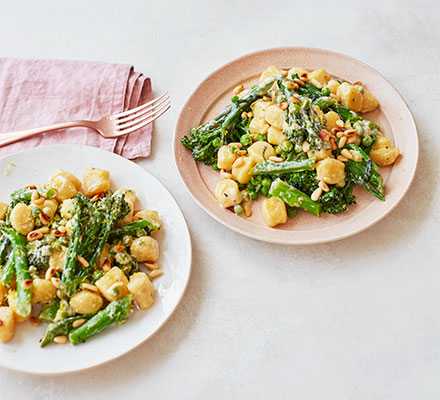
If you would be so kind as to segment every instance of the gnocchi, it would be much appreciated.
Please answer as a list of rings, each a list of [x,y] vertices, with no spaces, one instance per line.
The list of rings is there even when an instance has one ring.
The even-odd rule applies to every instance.
[[[91,196],[105,192],[107,192],[110,188],[110,175],[109,171],[97,168],[88,168],[84,171],[83,178],[83,189],[86,196]]]
[[[131,254],[135,257],[138,262],[153,262],[153,263],[157,261],[159,257],[159,246],[158,242],[154,238],[147,236],[144,236],[134,239],[130,247]]]
[[[283,224],[287,222],[287,212],[285,203],[280,199],[276,197],[270,197],[272,198],[265,199],[262,204],[262,215],[264,220],[269,227],[274,227],[280,224]]]
[[[102,308],[103,304],[103,299],[100,294],[87,290],[81,290],[71,297],[69,304],[71,308],[75,313],[84,315],[87,314],[94,314]]]
[[[127,289],[128,280],[124,273],[118,267],[114,267],[109,271],[95,283],[96,286],[99,290],[103,297],[107,299],[108,301],[112,301],[116,299],[120,299],[128,295],[128,287]]]
[[[237,184],[234,180],[230,179],[223,179],[216,184],[215,191],[215,196],[220,203],[224,208],[228,208],[240,204],[242,200],[242,196],[240,192],[239,188]]]
[[[146,273],[141,272],[137,272],[132,275],[129,282],[128,287],[129,292],[133,295],[134,299],[141,309],[147,309],[151,307],[154,301],[155,288]]]
[[[18,203],[11,212],[10,217],[11,224],[14,229],[21,234],[25,236],[33,230],[34,226],[34,221],[31,209],[30,207],[23,203]]]
[[[15,317],[13,311],[8,307],[0,307],[0,342],[6,343],[12,339],[14,335],[15,331]]]

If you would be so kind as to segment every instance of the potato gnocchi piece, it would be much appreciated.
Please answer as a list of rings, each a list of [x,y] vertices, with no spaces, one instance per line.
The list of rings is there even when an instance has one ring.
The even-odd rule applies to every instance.
[[[237,151],[233,152],[232,150],[232,146],[224,145],[222,146],[221,146],[218,152],[217,160],[217,164],[218,168],[226,170],[231,170],[234,162],[238,157]]]
[[[257,141],[252,144],[248,149],[248,153],[250,158],[255,162],[253,163],[260,163],[272,156],[276,156],[276,153],[274,149],[271,145],[264,141]],[[263,155],[263,150],[264,152],[264,158]]]
[[[71,173],[62,169],[57,169],[51,177],[52,180],[58,176],[62,176],[68,180],[72,182],[76,189],[79,190],[81,189],[82,185],[81,181],[75,176]]]
[[[143,210],[136,212],[136,213],[133,218],[133,222],[138,221],[142,219],[150,219],[157,223],[159,225],[159,229],[161,228],[162,224],[162,222],[158,212],[155,210]],[[156,232],[158,231],[154,231],[152,233]]]
[[[338,87],[340,86],[340,84],[337,80],[331,79],[332,80],[328,81],[324,87],[329,89],[331,94],[332,94],[336,95]]]
[[[276,77],[281,74],[284,74],[284,71],[281,69],[275,66],[271,66],[265,71],[264,71],[260,77],[260,82],[270,77]]]
[[[232,176],[234,180],[242,184],[246,184],[250,181],[252,176],[250,172],[255,165],[254,160],[250,157],[244,156],[238,158],[234,163],[232,167]]]
[[[51,281],[37,278],[33,280],[32,291],[32,304],[43,303],[41,304],[47,303],[51,301],[55,298],[57,293],[57,289]]]
[[[262,118],[253,118],[250,123],[249,126],[249,132],[254,135],[261,134],[259,133],[266,132],[269,128],[269,124]]]
[[[100,193],[107,192],[110,188],[110,175],[109,171],[97,168],[88,168],[84,171],[83,178],[84,186],[83,188],[85,195],[89,197]]]
[[[60,202],[70,198],[74,197],[78,191],[73,182],[62,175],[58,175],[48,181],[45,186],[48,188],[53,188],[57,190],[56,200]]]
[[[279,145],[285,141],[287,140],[287,136],[284,135],[282,129],[275,128],[274,126],[271,126],[268,131],[267,138],[268,142],[273,145]]]
[[[15,331],[15,317],[13,312],[10,307],[0,307],[0,342],[5,343],[9,341],[13,338]]]
[[[337,95],[340,99],[342,104],[349,108],[351,111],[359,112],[362,108],[363,97],[360,91],[355,87],[344,81],[337,89]]]
[[[8,204],[1,202],[0,203],[0,220],[5,220],[8,210]]]
[[[319,150],[311,149],[307,154],[309,159],[310,158],[315,158],[316,162],[317,161],[323,160],[332,156],[332,152],[331,149],[327,149],[323,147]]]
[[[391,147],[390,139],[382,136],[378,136],[375,144],[369,154],[369,155],[374,162],[380,166],[387,166],[393,164],[396,160],[400,154],[399,149],[395,147]]]
[[[74,204],[73,199],[67,199],[63,201],[60,209],[60,213],[61,217],[68,220],[72,218],[73,215],[72,214],[74,206]]]
[[[238,186],[237,182],[231,179],[223,179],[217,183],[215,190],[215,196],[220,203],[224,208],[228,208],[232,206],[240,204],[242,201],[242,196]]]
[[[155,289],[153,284],[145,273],[141,272],[137,272],[130,276],[130,281],[128,285],[128,291],[132,294],[134,299],[141,309],[147,309],[151,307],[154,302]]]
[[[251,107],[252,112],[255,119],[264,119],[264,113],[267,107],[273,103],[260,99],[255,102]]]
[[[329,132],[330,131],[334,128],[337,128],[338,126],[335,122],[340,120],[342,121],[339,115],[334,111],[330,111],[323,115],[326,121],[326,128]]]
[[[95,283],[102,295],[109,301],[122,298],[129,294],[127,286],[128,282],[127,278],[119,267],[114,267],[109,271]]]
[[[313,84],[313,81],[311,80],[315,80],[317,81],[323,86],[329,82],[330,80],[330,75],[325,70],[321,68],[322,69],[311,71],[308,75],[308,79],[312,81]]]
[[[317,175],[317,179],[323,181],[328,184],[335,184],[345,179],[345,164],[338,160],[331,158],[327,158],[318,162],[316,167]]]
[[[359,85],[355,85],[355,86],[361,93],[363,97],[362,107],[360,111],[363,113],[374,111],[378,106],[378,102],[376,98],[374,97],[370,91],[369,91],[364,87]]]
[[[144,236],[134,239],[130,247],[130,252],[133,257],[139,262],[156,262],[159,257],[159,245],[157,241],[153,238],[149,236]]]
[[[131,189],[121,188],[114,192],[114,194],[124,194],[124,198],[127,202],[131,202],[134,206],[135,205],[137,200],[136,193],[135,191]]]
[[[273,104],[267,107],[264,112],[264,116],[266,121],[272,126],[278,129],[283,129],[284,113],[277,105]]]
[[[7,295],[9,289],[8,288],[4,286],[0,283],[0,306],[2,305],[4,300]]]
[[[81,290],[71,297],[69,304],[72,310],[76,313],[84,315],[87,314],[94,314],[102,308],[103,304],[103,299],[100,294],[87,290]]]
[[[262,204],[262,215],[264,220],[268,226],[273,227],[277,226],[277,225],[286,223],[288,218],[287,211],[284,201],[276,197],[270,197],[272,198],[265,199]]]
[[[58,271],[62,271],[64,267],[67,253],[67,247],[63,246],[62,245],[61,250],[62,251],[54,252],[52,253],[49,258],[49,267],[53,267],[54,269]]]
[[[30,207],[23,203],[18,203],[11,212],[10,217],[11,224],[14,229],[21,234],[25,236],[33,230],[34,226],[34,221],[31,209]]]

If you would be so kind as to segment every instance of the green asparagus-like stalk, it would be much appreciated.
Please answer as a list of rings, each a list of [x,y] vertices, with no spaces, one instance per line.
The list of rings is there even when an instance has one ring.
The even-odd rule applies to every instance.
[[[8,253],[9,245],[9,241],[7,237],[3,235],[3,236],[0,237],[0,265],[3,265],[6,259],[6,257]]]
[[[12,253],[1,271],[0,276],[0,283],[1,283],[5,286],[9,286],[11,283],[15,273],[15,265],[14,256]]]
[[[55,337],[62,335],[68,335],[73,328],[72,326],[75,321],[79,319],[89,319],[93,316],[89,315],[78,315],[80,316],[69,317],[61,321],[57,322],[53,322],[49,324],[43,337],[40,342],[40,347],[44,347],[52,342]]]
[[[26,239],[20,234],[11,228],[5,227],[3,223],[0,227],[0,231],[8,238],[11,243],[15,265],[15,269],[17,285],[17,313],[23,317],[27,317],[31,311],[31,298],[32,292],[31,288],[27,289],[26,290],[24,282],[30,280],[30,276],[27,256],[26,247]]]
[[[97,334],[114,323],[120,323],[125,321],[128,315],[131,302],[131,295],[129,295],[124,298],[112,301],[105,309],[100,311],[96,314],[88,321],[79,327],[71,331],[69,335],[69,338],[72,344],[76,345],[83,342],[89,338]]]
[[[309,196],[292,186],[278,178],[273,181],[269,191],[270,194],[279,198],[292,207],[299,207],[317,216],[320,216],[322,208],[321,204],[312,200]]]
[[[159,229],[160,225],[156,222],[151,219],[144,219],[131,223],[119,228],[113,229],[109,236],[110,240],[124,237],[125,236],[135,236],[139,230],[145,230],[150,233]]]
[[[268,92],[275,80],[273,77],[269,77],[259,84],[254,87],[242,97],[238,99],[227,107],[224,111],[211,122],[191,129],[190,135],[182,138],[181,142],[188,150],[192,151],[193,158],[197,161],[201,161],[208,165],[212,165],[216,163],[216,159],[219,147],[223,144],[231,142],[240,138],[240,132],[236,132],[236,127],[240,120],[242,112],[250,110],[250,105]]]
[[[251,170],[251,174],[255,175],[264,174],[279,174],[297,172],[306,171],[310,171],[314,170],[315,158],[299,161],[286,161],[278,163],[277,162],[265,161],[261,163],[256,164],[254,168]]]
[[[49,303],[43,305],[43,306],[38,316],[39,320],[46,322],[54,322],[59,308],[60,306],[60,298],[56,297],[54,300]]]

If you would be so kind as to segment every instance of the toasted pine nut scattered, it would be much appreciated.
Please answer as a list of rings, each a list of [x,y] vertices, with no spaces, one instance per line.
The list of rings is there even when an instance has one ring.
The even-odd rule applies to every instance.
[[[37,240],[43,237],[43,235],[49,232],[49,228],[46,226],[33,231],[32,231],[27,235],[27,239],[28,241],[32,241]]]
[[[284,70],[281,72],[281,74],[284,78],[285,77],[288,75],[288,71]]]
[[[67,336],[61,335],[63,336],[58,336],[54,337],[53,341],[57,344],[66,344],[67,342]]]
[[[244,204],[243,208],[245,213],[246,218],[247,217],[251,216],[252,213],[250,208],[249,204]]]
[[[240,156],[246,155],[247,153],[247,151],[245,150],[238,150],[236,154]]]
[[[150,278],[154,278],[153,279],[157,277],[162,275],[163,273],[163,271],[159,269],[155,270],[154,270],[149,274]]]
[[[238,94],[243,91],[244,88],[243,85],[240,85],[236,86],[233,90],[233,94],[237,95]]]
[[[312,79],[311,82],[313,85],[319,89],[322,89],[323,85],[318,80],[314,79]]]
[[[250,118],[254,117],[252,110],[251,112],[250,110],[247,114],[248,118]]]
[[[89,266],[89,262],[84,258],[83,257],[78,255],[77,258],[78,262],[85,268],[87,268]],[[118,245],[114,247],[120,246],[121,245]],[[116,249],[115,251],[117,252]]]
[[[99,290],[95,285],[87,283],[83,283],[81,286],[83,289],[98,293],[99,293]]]
[[[26,280],[20,283],[22,284],[20,285],[22,289],[27,290],[31,289],[33,282],[33,280],[31,279],[27,279],[29,280]]]
[[[292,96],[288,99],[292,102],[296,104],[301,104],[301,100],[298,98],[294,96]]]
[[[52,234],[56,237],[62,237],[66,235],[66,233],[65,232],[61,232],[61,231],[57,229],[53,231]]]
[[[30,322],[32,326],[37,327],[39,326],[41,322],[37,317],[33,316],[30,317]]]
[[[324,191],[327,192],[331,191],[330,190],[326,182],[322,181],[320,181],[319,183],[319,187]]]
[[[42,210],[44,214],[50,218],[53,217],[54,213],[53,209],[52,209],[48,207],[44,207],[43,210]]]
[[[92,202],[96,202],[97,201],[104,196],[104,192],[100,192],[100,193],[94,195],[91,200]]]
[[[308,74],[309,73],[305,72],[303,73],[299,76],[301,80],[305,81],[305,82],[309,80],[308,75]]]
[[[242,144],[241,143],[233,142],[234,143],[229,143],[228,146],[230,148],[235,147],[239,149],[243,148],[242,147]]]
[[[338,160],[342,162],[347,162],[348,160],[348,159],[340,155],[337,157],[337,161]]]
[[[47,216],[46,216],[42,211],[39,215],[40,222],[45,225],[48,225],[49,224],[49,220]]]
[[[287,81],[286,84],[285,84],[288,89],[298,90],[298,84],[294,83],[296,82],[291,81]]]
[[[229,173],[223,170],[220,171],[220,176],[224,179],[232,179],[232,174]],[[239,159],[238,165],[237,163],[236,165],[238,168],[241,165],[242,161],[242,160]]]
[[[339,97],[335,94],[334,93],[330,93],[330,97],[335,100],[339,102],[340,102],[340,101]]]
[[[346,158],[350,160],[354,159],[353,158],[353,156],[351,152],[347,149],[343,149],[341,152],[341,155]]]
[[[266,101],[271,101],[271,98],[267,96],[263,96],[263,100]]]
[[[345,135],[349,136],[357,134],[357,130],[355,129],[348,129],[344,132],[345,134]]]
[[[52,277],[51,280],[52,284],[58,289],[60,288],[61,284],[61,282],[59,278]]]
[[[27,189],[35,190],[36,188],[36,186],[34,185],[28,185],[24,187]]]
[[[344,123],[341,119],[337,119],[339,120],[336,120],[335,124],[340,127],[344,127],[345,124]]]
[[[302,147],[303,152],[307,152],[306,153],[310,151],[310,144],[306,141],[305,141],[302,146]]]
[[[241,118],[243,119],[247,119],[248,117],[248,116],[247,112],[243,111],[241,114]]]
[[[88,319],[82,318],[76,320],[72,323],[72,327],[75,328],[76,328],[84,324],[87,320]]]
[[[312,193],[311,198],[314,201],[320,200],[319,199],[322,193],[322,189],[319,187]]]
[[[334,137],[331,137],[330,140],[330,145],[332,149],[332,150],[336,150],[337,149],[337,145]]]
[[[284,111],[285,110],[288,108],[288,104],[285,102],[281,102],[283,103],[280,103],[279,107]]]
[[[269,159],[269,161],[276,162],[283,162],[284,160],[283,158],[275,156],[270,156]]]
[[[345,136],[345,132],[339,131],[337,131],[336,136],[337,138],[341,138],[341,137]]]
[[[32,193],[31,197],[31,201],[33,202],[38,199],[40,198],[39,192],[36,190],[35,189]]]
[[[111,264],[109,260],[105,260],[102,266],[102,268],[104,272],[108,272],[111,268]]]
[[[157,270],[159,267],[157,263],[144,263],[146,267],[147,267],[152,270]]]
[[[38,206],[43,204],[45,200],[46,199],[39,197],[41,198],[39,198],[35,200],[33,200],[33,203]]]
[[[304,84],[303,80],[296,78],[292,80],[294,81],[293,82],[297,83],[298,85],[303,87],[305,86],[305,82]]]
[[[58,227],[58,229],[61,233],[65,233],[67,232],[67,228],[66,227],[61,225],[61,226]]]
[[[360,81],[356,81],[353,85],[353,86],[358,85],[358,86],[362,86],[362,82]]]
[[[346,144],[347,138],[348,137],[345,136],[341,137],[338,143],[338,147],[341,148]]]
[[[45,274],[45,279],[47,280],[51,280],[51,279],[55,274],[56,270],[54,266],[48,268]]]

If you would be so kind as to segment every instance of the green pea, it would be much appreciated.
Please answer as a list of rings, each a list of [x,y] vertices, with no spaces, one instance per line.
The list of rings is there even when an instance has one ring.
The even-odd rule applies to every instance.
[[[268,195],[269,189],[266,187],[262,187],[260,191],[262,195],[266,196]]]
[[[255,189],[255,187],[250,181],[247,185],[247,190],[250,190],[248,191],[253,192]]]
[[[292,113],[297,114],[298,114],[300,110],[300,106],[297,104],[293,104],[292,103],[291,108]]]
[[[373,138],[370,136],[365,136],[362,140],[362,142],[363,146],[367,147],[371,146],[373,142]]]
[[[267,135],[259,134],[257,134],[257,140],[260,141],[266,141]]]
[[[235,96],[232,97],[231,100],[233,103],[237,102],[239,99],[239,97],[235,95]]]
[[[248,134],[243,134],[240,139],[240,143],[244,146],[248,146],[248,145],[252,144],[252,137]]]
[[[329,88],[323,88],[321,91],[322,95],[325,96],[329,96],[330,94],[331,93]]]
[[[257,177],[252,177],[250,183],[255,186],[256,186],[260,183],[260,179]]]
[[[242,206],[240,205],[236,205],[235,204],[234,209],[235,214],[239,215],[243,214],[244,211]]]
[[[283,147],[282,149],[281,145],[279,145],[275,147],[275,150],[277,154],[281,154],[283,151]]]
[[[291,152],[293,150],[293,146],[292,142],[288,141],[285,141],[280,145],[283,151],[287,152]]]
[[[213,146],[218,147],[221,145],[221,139],[218,137],[216,137],[212,142]]]
[[[287,210],[288,216],[291,217],[295,217],[297,214],[297,209],[294,207],[288,207]]]
[[[302,151],[302,146],[298,144],[295,144],[294,149],[295,152],[297,153],[301,153]]]
[[[253,200],[257,200],[258,198],[258,192],[252,191],[251,194],[251,199]]]
[[[219,169],[217,163],[214,163],[212,166],[212,168],[216,171],[220,170]]]
[[[251,198],[251,194],[249,190],[242,190],[241,192],[243,200],[244,201],[246,202],[250,200]]]
[[[264,178],[262,181],[262,186],[267,188],[270,187],[271,183],[272,183],[271,179],[267,178]]]

